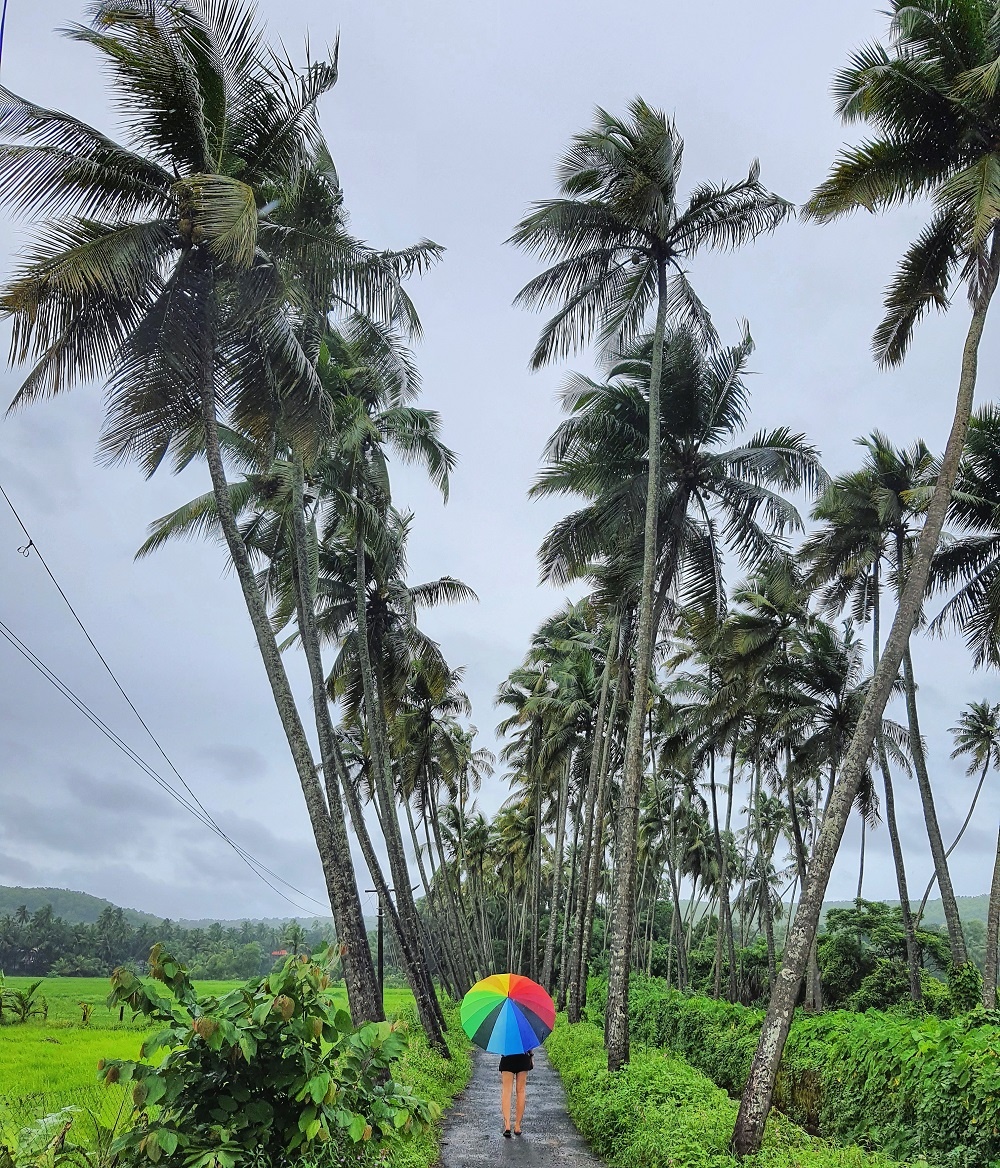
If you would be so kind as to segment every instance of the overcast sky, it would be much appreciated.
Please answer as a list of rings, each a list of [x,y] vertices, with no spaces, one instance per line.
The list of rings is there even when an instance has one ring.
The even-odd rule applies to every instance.
[[[410,549],[413,582],[451,573],[474,587],[482,603],[430,614],[424,622],[453,665],[465,664],[477,723],[491,745],[496,686],[522,656],[533,628],[561,603],[559,593],[538,585],[535,552],[544,532],[568,505],[526,501],[543,443],[560,419],[555,395],[569,365],[530,375],[526,364],[540,321],[511,307],[512,296],[538,268],[503,242],[530,201],[554,193],[553,168],[572,134],[589,124],[595,104],[619,112],[636,93],[675,116],[686,143],[686,181],[737,179],[759,157],[764,183],[799,204],[821,178],[844,138],[829,95],[830,77],[858,44],[884,31],[874,0],[679,3],[675,0],[511,0],[494,6],[446,0],[343,0],[339,3],[263,1],[262,11],[272,35],[297,54],[308,31],[314,51],[341,34],[341,79],[322,110],[356,233],[385,248],[429,237],[448,248],[443,263],[412,289],[427,333],[418,351],[427,405],[442,412],[445,439],[461,456],[447,508],[412,471],[394,469],[396,502],[417,512]],[[137,564],[132,560],[150,521],[209,486],[204,466],[147,482],[132,468],[108,470],[93,461],[103,408],[98,388],[83,388],[0,422],[0,479],[110,663],[198,796],[239,842],[303,891],[322,898],[322,883],[302,801],[235,580],[212,544],[176,544]],[[810,436],[832,474],[858,465],[853,439],[880,427],[900,446],[922,436],[937,450],[948,430],[967,311],[960,299],[949,318],[926,321],[902,371],[878,372],[867,349],[886,279],[923,219],[916,208],[821,228],[795,224],[740,254],[699,257],[690,273],[725,339],[734,340],[739,319],[748,318],[755,341],[752,428],[785,424]],[[235,856],[156,788],[5,644],[0,644],[0,883],[71,887],[170,917],[278,915],[295,911],[251,876]],[[24,537],[0,500],[0,617],[154,765],[163,766],[36,562],[16,554]],[[13,0],[7,13],[3,83],[37,103],[62,108],[115,133],[115,123],[92,54],[54,31],[85,15],[79,0]],[[915,646],[923,720],[944,834],[949,840],[963,817],[973,785],[950,759],[950,727],[966,701],[998,697],[994,674],[972,674],[964,647],[954,640]],[[952,866],[960,895],[987,891],[1000,807],[1000,784],[990,784]],[[921,890],[931,868],[915,784],[901,780],[898,798],[912,890]],[[880,828],[869,845],[867,895],[895,896],[886,833]],[[857,837],[852,823],[829,895],[854,895]],[[984,344],[979,400],[995,396],[997,322]],[[0,255],[8,272],[25,229],[0,221]],[[480,796],[491,812],[507,792],[499,777]],[[9,402],[19,383],[17,370],[3,370],[0,397]]]

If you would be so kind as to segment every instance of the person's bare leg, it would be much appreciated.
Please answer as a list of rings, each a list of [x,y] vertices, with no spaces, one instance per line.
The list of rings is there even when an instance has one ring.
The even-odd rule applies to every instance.
[[[526,1097],[526,1090],[527,1072],[519,1072],[516,1076],[516,1103],[514,1133],[520,1134],[525,1107]]]
[[[510,1119],[512,1092],[514,1084],[515,1076],[512,1072],[506,1071],[501,1072],[501,1108],[505,1132],[509,1132],[511,1127]]]

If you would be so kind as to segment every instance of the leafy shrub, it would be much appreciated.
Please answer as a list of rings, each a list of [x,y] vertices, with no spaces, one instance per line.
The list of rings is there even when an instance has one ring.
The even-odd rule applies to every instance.
[[[880,1149],[903,1160],[920,1157],[949,1168],[986,1168],[1000,1157],[1000,1029],[995,1018],[981,1009],[953,1019],[896,1013],[831,1011],[820,1015],[798,1015],[792,1025],[776,1085],[775,1106],[811,1132]],[[631,988],[630,1013],[633,1040],[676,1052],[734,1097],[743,1090],[757,1042],[764,1011],[679,993],[654,979],[635,977]],[[590,1001],[601,1001],[601,988],[594,986]]]
[[[115,1145],[131,1163],[198,1168],[237,1168],[252,1164],[284,1165],[302,1159],[326,1165],[362,1158],[365,1143],[392,1143],[399,1134],[422,1130],[441,1113],[436,1105],[411,1095],[390,1076],[390,1067],[406,1050],[406,1037],[398,1023],[369,1024],[355,1030],[347,1013],[339,1006],[322,965],[304,957],[289,957],[281,969],[220,996],[199,998],[183,968],[158,944],[150,954],[151,985],[141,981],[130,971],[121,968],[113,974],[109,1006],[121,1003],[164,1027],[142,1043],[143,1060],[165,1047],[169,1052],[159,1065],[118,1059],[99,1063],[102,1081],[134,1083],[133,1098],[142,1118]]]
[[[121,1108],[110,1124],[99,1114],[91,1109],[69,1106],[38,1119],[18,1132],[10,1146],[0,1143],[0,1168],[117,1168],[120,1156],[114,1147],[125,1108]]]
[[[446,1039],[451,1055],[451,1059],[445,1059],[429,1045],[417,1021],[415,1006],[407,1006],[399,1013],[399,1021],[407,1034],[407,1048],[392,1068],[393,1079],[406,1084],[413,1093],[431,1101],[443,1110],[468,1083],[472,1070],[470,1043],[461,1027],[458,1004],[445,1001],[444,1010],[447,1023]],[[386,1159],[376,1159],[387,1168],[430,1168],[438,1162],[441,1131],[440,1121],[432,1124],[409,1139],[392,1147]],[[373,1160],[383,1155],[373,1151]]]
[[[948,989],[956,1013],[966,1013],[973,1010],[982,1002],[983,990],[983,977],[978,968],[970,961],[950,969],[948,977]]]
[[[39,991],[42,982],[39,980],[32,983],[23,990],[7,987],[0,981],[0,1020],[6,1018],[18,1023],[25,1023],[33,1017],[46,1019],[48,1015],[48,1004],[45,998]]]
[[[571,1117],[599,1155],[613,1168],[738,1168],[728,1149],[738,1104],[680,1057],[636,1045],[629,1064],[616,1074],[608,1073],[601,1030],[589,1022],[573,1026],[559,1024],[546,1043],[551,1060],[561,1074],[567,1093]],[[742,1161],[746,1168],[887,1168],[887,1160],[856,1148],[837,1148],[812,1137],[778,1114],[768,1122],[764,1146],[760,1154]]]

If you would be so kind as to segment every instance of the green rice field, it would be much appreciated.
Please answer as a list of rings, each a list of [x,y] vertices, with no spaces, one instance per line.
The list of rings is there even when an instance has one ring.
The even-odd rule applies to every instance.
[[[107,978],[44,978],[40,990],[48,1002],[48,1019],[0,1026],[0,1137],[41,1115],[73,1104],[103,1113],[116,1110],[124,1096],[97,1084],[96,1067],[100,1058],[136,1058],[146,1029],[142,1022],[132,1023],[127,1009],[124,1022],[119,1022],[119,1010],[110,1011],[104,1004],[109,991]],[[386,989],[386,1010],[391,1016],[413,1000],[409,990]],[[206,981],[195,983],[200,993],[221,994],[237,985],[239,981]],[[8,988],[25,989],[34,979],[8,976],[5,983]],[[88,1025],[82,1025],[81,1001],[94,1005]]]

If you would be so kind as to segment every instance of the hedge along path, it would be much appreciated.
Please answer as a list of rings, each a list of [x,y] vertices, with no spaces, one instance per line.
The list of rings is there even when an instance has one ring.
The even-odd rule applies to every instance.
[[[522,1137],[504,1138],[500,1107],[499,1056],[475,1049],[473,1059],[473,1074],[467,1088],[456,1100],[445,1121],[441,1149],[440,1168],[493,1168],[499,1163],[545,1167],[553,1164],[565,1168],[586,1168],[604,1164],[590,1150],[568,1115],[565,1094],[560,1078],[549,1062],[543,1046],[534,1051],[534,1069],[528,1074],[527,1097]]]

